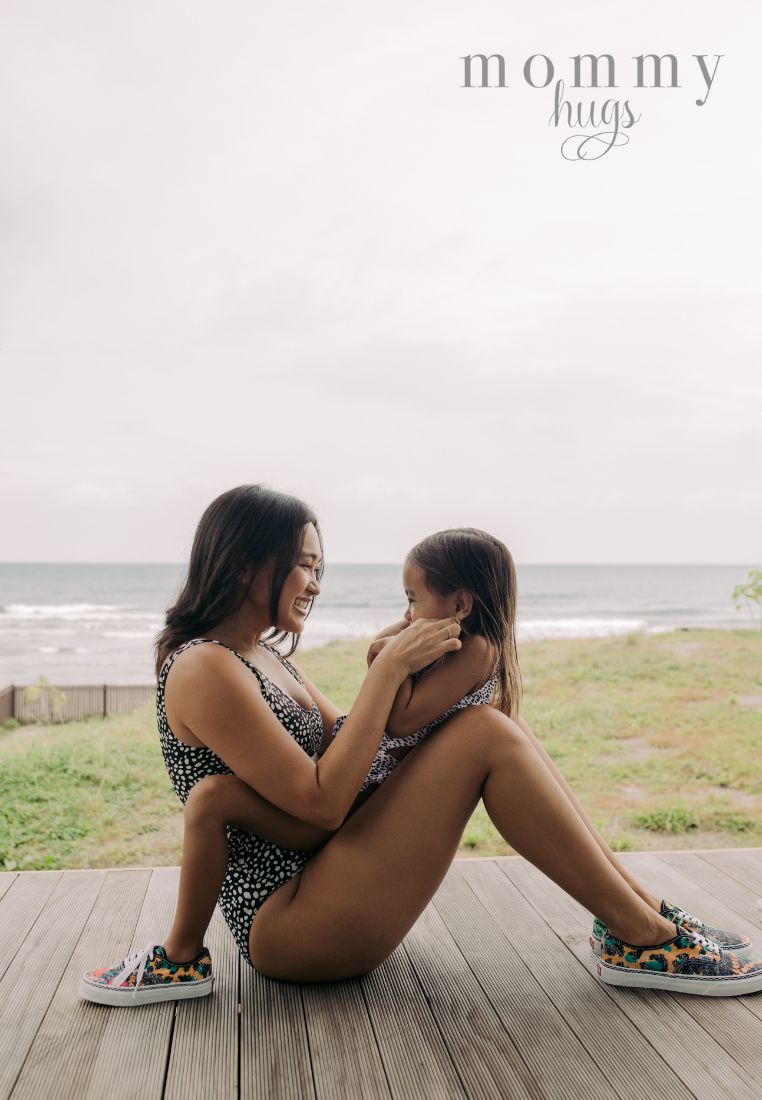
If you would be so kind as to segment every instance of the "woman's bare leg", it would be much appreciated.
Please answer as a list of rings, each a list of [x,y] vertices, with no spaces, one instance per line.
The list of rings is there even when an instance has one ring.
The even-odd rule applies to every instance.
[[[184,807],[184,838],[177,906],[170,934],[163,944],[168,958],[173,962],[190,961],[199,955],[226,874],[228,855],[226,825],[232,825],[267,838],[282,846],[308,851],[317,850],[333,833],[292,818],[264,799],[234,775],[216,775],[204,778],[195,784]]]
[[[249,952],[256,968],[273,977],[297,981],[330,981],[368,972],[396,948],[433,895],[455,855],[464,827],[481,796],[494,825],[511,845],[630,944],[659,944],[674,937],[674,926],[652,910],[609,861],[521,727],[490,708],[472,708],[452,718],[404,759],[376,793],[347,820],[301,872],[267,899],[252,923]]]
[[[597,830],[565,778],[525,720],[519,717],[516,722],[523,729],[530,741],[570,800],[609,862],[614,866],[633,889],[652,908],[659,913],[661,901],[641,885],[629,871],[616,857]]]

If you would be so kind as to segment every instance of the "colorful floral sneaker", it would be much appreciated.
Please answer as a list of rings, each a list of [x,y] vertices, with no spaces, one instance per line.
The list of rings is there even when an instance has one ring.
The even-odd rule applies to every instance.
[[[148,945],[141,951],[136,952],[116,966],[89,971],[80,979],[80,994],[83,999],[103,1004],[131,1006],[165,1000],[201,997],[210,994],[213,988],[212,960],[208,949],[204,947],[197,958],[187,963],[174,963],[168,959],[162,945]]]
[[[721,949],[728,950],[742,950],[751,946],[751,941],[748,936],[735,932],[723,930],[706,924],[698,918],[665,900],[661,901],[660,914],[676,925],[703,936],[718,944]],[[601,952],[601,942],[606,929],[604,923],[595,916],[592,934],[589,941],[594,954],[600,956]]]
[[[600,957],[596,963],[598,975],[605,984],[635,988],[650,988],[706,996],[734,996],[762,991],[762,958],[754,959],[748,951],[740,955],[732,951],[724,950],[709,938],[678,926],[678,935],[661,945],[635,946],[627,944],[604,930]]]

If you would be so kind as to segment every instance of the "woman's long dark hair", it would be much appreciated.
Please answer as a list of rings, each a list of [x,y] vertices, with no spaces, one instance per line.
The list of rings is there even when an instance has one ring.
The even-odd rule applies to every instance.
[[[516,572],[511,554],[501,541],[485,532],[474,528],[457,528],[442,531],[429,536],[416,545],[408,555],[408,560],[419,566],[431,591],[441,596],[449,596],[461,588],[473,595],[473,608],[461,625],[463,635],[479,635],[491,642],[497,654],[496,669],[498,684],[494,702],[503,713],[515,719],[518,715],[522,687],[515,633],[517,590]]]
[[[242,606],[249,588],[242,583],[242,573],[249,568],[255,574],[272,560],[274,565],[270,598],[270,617],[273,624],[277,622],[278,606],[284,581],[299,560],[306,524],[316,526],[322,549],[322,539],[316,518],[311,509],[299,499],[257,484],[239,486],[220,495],[205,510],[196,530],[186,579],[174,605],[167,610],[165,627],[158,636],[155,645],[157,677],[169,654],[185,642],[210,631]],[[288,655],[295,651],[299,638],[273,628],[264,637],[272,647],[291,637]]]

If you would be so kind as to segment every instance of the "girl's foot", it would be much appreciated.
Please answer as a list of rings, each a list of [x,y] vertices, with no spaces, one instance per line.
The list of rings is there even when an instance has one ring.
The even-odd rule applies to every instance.
[[[196,958],[188,962],[176,963],[168,959],[162,945],[148,945],[141,951],[136,952],[115,966],[93,970],[84,974],[80,981],[80,996],[84,999],[102,1004],[131,1006],[158,1001],[199,997],[212,993],[213,984],[212,961],[208,949],[204,948]]]
[[[705,996],[734,996],[762,990],[762,959],[752,959],[747,952],[740,956],[734,952],[723,950],[710,939],[684,928],[678,927],[676,936],[665,943],[643,947],[627,944],[604,931],[600,958],[597,962],[597,973],[605,984],[637,988],[653,988]]]
[[[706,924],[698,918],[688,913],[665,899],[661,901],[660,915],[676,925],[703,936],[718,944],[721,949],[735,951],[751,947],[751,941],[748,936],[734,931],[728,931]],[[602,921],[595,917],[589,944],[594,954],[600,956],[602,936],[606,930]]]

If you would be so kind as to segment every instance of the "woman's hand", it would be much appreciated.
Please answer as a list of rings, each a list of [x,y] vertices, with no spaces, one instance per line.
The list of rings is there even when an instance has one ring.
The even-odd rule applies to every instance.
[[[461,627],[455,618],[437,620],[419,619],[395,636],[385,639],[380,639],[371,645],[371,651],[383,641],[383,645],[374,653],[373,660],[383,662],[397,662],[404,673],[404,678],[434,662],[449,652],[455,652],[461,648],[459,637]]]

